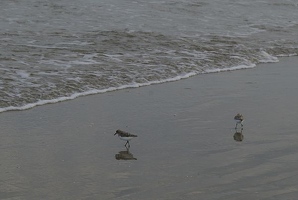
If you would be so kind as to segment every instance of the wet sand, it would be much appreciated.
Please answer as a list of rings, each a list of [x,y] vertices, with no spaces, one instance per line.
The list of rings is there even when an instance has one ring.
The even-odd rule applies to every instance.
[[[297,133],[298,101],[298,57],[282,58],[279,63],[260,65],[253,69],[196,76],[185,80],[134,89],[130,89],[79,98],[71,101],[37,107],[26,111],[0,113],[0,199],[26,199],[30,200],[51,199],[129,199],[133,200],[170,199],[238,200],[265,199],[296,199],[298,192],[298,137]],[[244,115],[243,141],[239,142],[232,139],[235,133],[233,117],[239,112]],[[128,155],[124,146],[125,142],[113,135],[119,129],[139,135],[131,141]]]

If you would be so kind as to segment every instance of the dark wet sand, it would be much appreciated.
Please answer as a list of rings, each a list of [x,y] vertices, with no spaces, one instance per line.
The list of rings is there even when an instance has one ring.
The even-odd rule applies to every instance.
[[[253,69],[205,75],[201,75],[181,81],[84,97],[61,103],[43,106],[24,111],[0,113],[0,199],[18,200],[63,199],[67,200],[82,199],[98,199],[165,200],[188,199],[221,200],[296,199],[298,192],[298,126],[296,120],[298,116],[298,57],[283,59],[277,64],[262,64]],[[113,135],[118,128],[138,135],[131,143],[130,153],[138,160],[116,160],[114,155],[121,151],[125,151],[124,142]],[[244,115],[244,140],[240,142],[234,141],[233,136],[235,132],[233,117],[239,112]]]

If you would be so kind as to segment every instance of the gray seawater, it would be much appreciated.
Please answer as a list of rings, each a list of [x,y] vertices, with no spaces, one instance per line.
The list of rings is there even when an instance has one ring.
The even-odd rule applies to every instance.
[[[278,62],[278,56],[293,56],[298,54],[298,0],[202,0],[198,1],[192,0],[56,0],[0,0],[0,112],[25,109],[39,105],[71,99],[84,95],[104,92],[129,87],[136,87],[181,79],[198,74],[216,72],[254,67],[259,63],[268,62]]]

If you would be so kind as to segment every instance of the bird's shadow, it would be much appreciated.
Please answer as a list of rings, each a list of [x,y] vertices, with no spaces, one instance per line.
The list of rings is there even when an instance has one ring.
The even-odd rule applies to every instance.
[[[127,147],[126,148],[124,151],[120,151],[116,154],[115,155],[115,159],[118,160],[136,160],[138,159],[134,157],[132,153],[131,153],[129,149],[131,148]]]

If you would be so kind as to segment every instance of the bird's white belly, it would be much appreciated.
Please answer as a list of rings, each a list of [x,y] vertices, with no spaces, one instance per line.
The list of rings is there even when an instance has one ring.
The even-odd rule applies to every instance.
[[[134,137],[121,137],[119,136],[120,139],[125,141],[129,141]]]

